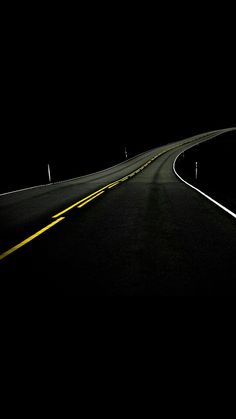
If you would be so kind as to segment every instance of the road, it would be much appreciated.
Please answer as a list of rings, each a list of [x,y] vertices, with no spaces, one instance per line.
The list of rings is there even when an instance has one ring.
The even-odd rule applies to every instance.
[[[0,233],[1,237],[0,260],[1,277],[8,286],[8,292],[15,294],[20,293],[45,296],[72,295],[226,295],[236,294],[236,220],[183,182],[173,173],[173,163],[177,155],[191,146],[219,135],[224,131],[207,133],[151,150],[121,164],[101,172],[62,183],[40,187],[0,196]]]

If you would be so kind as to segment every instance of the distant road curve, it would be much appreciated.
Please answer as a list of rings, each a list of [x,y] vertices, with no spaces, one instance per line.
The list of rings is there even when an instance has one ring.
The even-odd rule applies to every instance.
[[[180,179],[174,170],[177,157],[190,147],[212,139],[232,129],[204,133],[151,150],[119,165],[101,172],[62,183],[45,186],[0,196],[0,272],[2,283],[10,285],[12,293],[46,296],[69,295],[236,295],[236,260],[235,256],[236,242],[236,225],[234,217]]]
[[[184,151],[182,151],[178,154],[173,163],[173,170],[176,176],[184,183],[188,186],[193,189],[199,193],[214,204],[226,212],[233,217],[236,218],[236,214],[232,211],[205,193],[201,190],[197,188],[196,187],[185,180],[179,175],[176,169],[176,165],[177,161],[183,153],[188,150],[189,149],[195,147],[192,145]]]
[[[104,170],[68,180],[22,189],[6,193],[0,195],[0,233],[2,240],[1,245],[5,247],[9,243],[22,239],[21,243],[28,243],[29,237],[24,238],[25,231],[32,233],[30,237],[38,238],[38,232],[33,231],[38,227],[41,227],[46,221],[48,217],[53,218],[53,223],[46,223],[39,231],[47,231],[48,226],[53,227],[56,223],[54,219],[66,214],[68,209],[72,209],[78,204],[84,204],[80,201],[87,197],[92,198],[96,197],[97,193],[102,194],[104,190],[109,190],[113,184],[125,181],[138,174],[149,164],[158,157],[172,149],[176,149],[180,146],[199,144],[199,142],[206,141],[228,130],[219,130],[206,133],[175,142],[149,150],[131,158],[123,162]],[[0,260],[7,252],[1,253],[0,248]],[[17,249],[21,248],[17,245]]]

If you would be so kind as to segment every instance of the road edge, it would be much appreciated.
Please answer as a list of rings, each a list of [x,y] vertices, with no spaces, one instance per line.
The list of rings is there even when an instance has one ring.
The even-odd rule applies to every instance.
[[[179,180],[192,189],[196,191],[200,194],[206,198],[211,202],[223,210],[234,218],[236,219],[236,214],[221,204],[205,193],[188,182],[181,177],[177,172],[176,167],[176,163],[178,159],[185,151],[197,146],[199,144],[196,144],[186,148],[185,150],[180,152],[176,157],[173,163],[173,166],[172,166],[174,174],[176,175]],[[221,135],[224,133],[220,133],[222,134],[218,134],[215,136]]]

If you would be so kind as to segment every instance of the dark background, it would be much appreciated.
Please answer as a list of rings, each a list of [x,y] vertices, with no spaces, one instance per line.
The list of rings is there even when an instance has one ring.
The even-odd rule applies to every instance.
[[[236,151],[236,131],[232,131],[215,138],[208,142],[205,142],[188,150],[177,159],[176,166],[177,173],[187,182],[204,192],[209,196],[219,202],[227,208],[236,213],[235,163]],[[196,174],[196,161],[197,162],[198,169]]]
[[[235,81],[233,12],[215,8],[214,14],[204,7],[191,10],[181,7],[168,6],[166,10],[121,6],[112,8],[91,5],[84,9],[66,9],[59,6],[50,9],[43,5],[34,9],[7,10],[5,15],[4,46],[2,53],[3,71],[2,84],[3,98],[0,179],[1,191],[47,181],[47,162],[51,165],[53,180],[59,180],[95,171],[124,160],[124,147],[127,147],[129,156],[159,145],[209,130],[224,128],[236,125],[235,106]]]

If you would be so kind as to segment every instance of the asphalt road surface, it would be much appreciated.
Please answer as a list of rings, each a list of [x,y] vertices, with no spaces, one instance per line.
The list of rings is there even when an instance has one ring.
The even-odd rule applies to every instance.
[[[152,150],[105,171],[69,181],[0,196],[0,272],[3,284],[7,285],[8,292],[14,294],[49,296],[68,295],[236,295],[236,219],[182,182],[173,171],[173,163],[177,155],[191,146],[219,135],[224,131],[218,131],[197,136]]]

